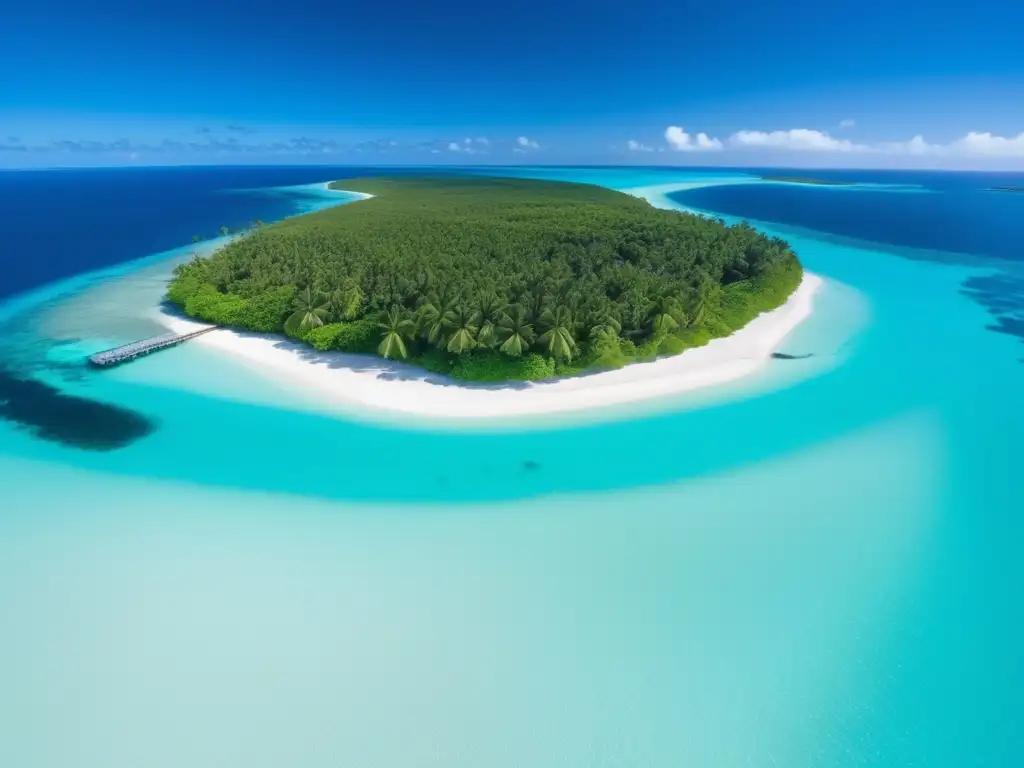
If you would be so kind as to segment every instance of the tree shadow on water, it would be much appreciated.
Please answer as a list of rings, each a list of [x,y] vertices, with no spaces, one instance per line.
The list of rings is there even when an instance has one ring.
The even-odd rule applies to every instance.
[[[18,377],[0,368],[0,417],[23,427],[39,438],[72,447],[95,451],[109,451],[124,447],[152,433],[156,428],[155,422],[136,412],[117,406],[65,393],[56,388],[35,379]]]

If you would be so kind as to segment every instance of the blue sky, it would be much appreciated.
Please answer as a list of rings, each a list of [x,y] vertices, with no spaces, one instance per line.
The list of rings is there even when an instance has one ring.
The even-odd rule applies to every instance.
[[[987,0],[958,5],[870,0],[857,3],[696,3],[683,1],[525,0],[512,4],[362,0],[358,2],[179,1],[173,4],[93,0],[89,3],[40,0],[3,11],[0,26],[0,167],[191,163],[547,163],[1024,168],[1024,6]]]

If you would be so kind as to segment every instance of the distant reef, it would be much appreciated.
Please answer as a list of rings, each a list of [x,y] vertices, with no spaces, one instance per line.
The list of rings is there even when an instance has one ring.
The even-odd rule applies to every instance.
[[[994,186],[988,188],[988,191],[999,192],[1024,194],[1024,187],[1018,186]]]
[[[761,176],[761,180],[766,181],[825,186],[854,186],[856,182],[851,182],[819,179],[811,177],[781,176]]]

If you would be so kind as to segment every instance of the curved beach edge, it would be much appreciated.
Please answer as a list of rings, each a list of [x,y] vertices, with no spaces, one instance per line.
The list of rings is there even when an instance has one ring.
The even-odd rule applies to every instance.
[[[201,336],[190,343],[226,354],[254,371],[296,389],[332,410],[341,409],[357,416],[386,418],[407,417],[443,422],[498,422],[544,415],[578,413],[679,395],[743,378],[760,371],[783,340],[813,313],[814,297],[824,280],[806,271],[800,285],[781,307],[761,315],[731,335],[671,357],[630,365],[621,369],[544,382],[511,382],[499,384],[469,384],[431,373],[418,367],[366,355],[314,351],[309,346],[276,336],[240,332],[224,329]],[[162,313],[159,321],[175,332],[188,332],[199,325],[190,320]]]

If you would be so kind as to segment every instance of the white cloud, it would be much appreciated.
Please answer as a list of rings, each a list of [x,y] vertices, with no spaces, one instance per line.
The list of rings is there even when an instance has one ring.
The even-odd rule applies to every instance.
[[[638,141],[630,139],[627,143],[627,147],[630,151],[643,152],[652,152],[654,151],[653,147],[644,144]]]
[[[448,151],[455,152],[463,152],[469,154],[486,153],[491,142],[486,138],[473,138],[467,137],[459,141],[452,141],[444,142],[445,147]]]
[[[841,120],[839,124],[839,128],[844,129],[850,129],[855,127],[856,121],[850,118]]]
[[[977,132],[973,131],[947,144],[933,144],[928,142],[920,134],[907,141],[899,142],[885,142],[878,145],[877,149],[884,153],[920,156],[965,157],[1024,157],[1024,131],[1015,137],[1006,137],[995,135],[989,132]]]
[[[665,132],[665,138],[671,148],[677,151],[712,151],[722,149],[722,143],[716,138],[712,138],[702,132],[693,137],[680,126],[669,126]]]
[[[767,132],[747,130],[738,131],[729,138],[730,144],[739,147],[756,147],[806,151],[849,152],[857,152],[867,149],[866,145],[856,144],[846,139],[836,139],[825,132],[811,129],[791,129]]]
[[[929,143],[921,133],[904,141],[879,141],[871,143],[861,143],[834,137],[827,132],[815,129],[797,128],[786,130],[763,131],[757,130],[739,130],[728,138],[729,147],[736,149],[768,149],[812,153],[861,154],[884,154],[922,157],[926,156],[952,158],[986,157],[991,158],[1024,158],[1024,131],[1014,136],[1002,136],[987,132],[971,131],[961,137],[944,144]],[[665,132],[665,138],[672,149],[686,151],[722,149],[722,143],[702,133],[693,136],[677,126],[669,126]],[[631,140],[626,144],[632,151],[646,151],[640,142]],[[851,127],[855,124],[853,120],[843,120],[843,127]]]
[[[951,144],[951,148],[958,154],[996,156],[1003,157],[1024,156],[1024,132],[1019,133],[1016,137],[1005,137],[994,135],[989,132],[972,132],[971,132]]]
[[[883,153],[921,156],[935,154],[942,154],[946,149],[938,145],[930,144],[920,134],[907,141],[885,142],[879,144],[875,149]]]
[[[861,165],[865,162],[879,162],[871,157],[889,156],[895,165],[919,165],[924,161],[930,166],[955,168],[978,167],[1019,167],[1024,160],[1024,131],[1015,134],[1001,135],[986,131],[971,131],[944,142],[933,143],[920,133],[904,140],[888,140],[856,141],[831,135],[828,131],[806,128],[767,131],[747,129],[736,131],[723,141],[703,133],[692,134],[678,126],[670,126],[664,130],[665,145],[652,147],[634,139],[624,142],[629,152],[654,152],[673,151],[692,152],[722,150],[737,158],[744,154],[753,162],[776,162],[785,153],[806,156],[801,162],[815,165],[832,163]],[[842,121],[842,126],[853,127],[856,122],[851,119]],[[851,158],[841,163],[837,157]]]
[[[539,149],[539,143],[524,136],[519,136],[516,141],[517,147],[524,151],[531,149]]]

